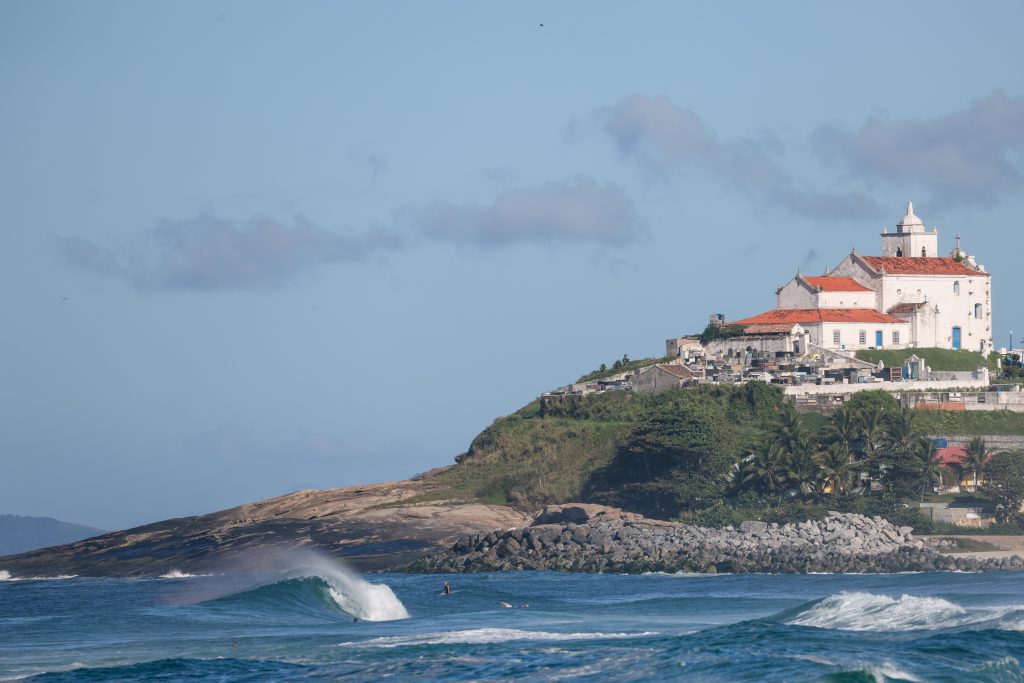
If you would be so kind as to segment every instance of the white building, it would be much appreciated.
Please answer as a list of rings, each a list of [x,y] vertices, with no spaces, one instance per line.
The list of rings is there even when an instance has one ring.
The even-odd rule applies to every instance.
[[[777,290],[777,309],[734,322],[747,325],[780,324],[799,324],[808,332],[811,344],[838,349],[927,347],[970,350],[986,353],[992,349],[991,276],[960,248],[959,241],[948,257],[938,257],[938,230],[927,231],[908,202],[907,212],[892,232],[882,231],[882,256],[861,256],[854,250],[837,266],[822,277],[806,277],[799,273],[788,283]]]

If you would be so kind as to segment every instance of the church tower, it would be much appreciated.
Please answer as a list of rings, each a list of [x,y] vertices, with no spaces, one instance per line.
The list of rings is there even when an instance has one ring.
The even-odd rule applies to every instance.
[[[931,257],[937,257],[937,241],[938,233],[935,228],[930,232],[926,231],[923,221],[914,214],[912,202],[908,202],[906,214],[897,225],[895,233],[891,233],[883,227],[882,238],[882,257],[906,257],[910,258]]]

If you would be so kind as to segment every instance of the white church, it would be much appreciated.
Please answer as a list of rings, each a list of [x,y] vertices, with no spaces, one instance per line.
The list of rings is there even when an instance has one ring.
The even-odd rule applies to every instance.
[[[992,347],[991,275],[959,246],[960,238],[948,256],[938,256],[938,230],[928,231],[920,218],[914,214],[912,202],[908,204],[906,213],[892,232],[882,229],[882,256],[862,256],[854,249],[838,266],[821,276],[804,276],[798,272],[792,280],[777,290],[777,309],[732,323],[747,326],[747,333],[788,334],[829,349],[843,350],[930,347],[970,350],[986,354]]]

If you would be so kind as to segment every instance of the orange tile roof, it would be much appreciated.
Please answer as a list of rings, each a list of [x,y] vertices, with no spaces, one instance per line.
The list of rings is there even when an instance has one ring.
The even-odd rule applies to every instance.
[[[817,323],[821,322],[854,323],[906,323],[902,319],[871,309],[853,308],[822,308],[818,309],[777,309],[748,318],[733,322],[729,324],[748,325],[778,323]]]
[[[851,278],[845,277],[815,276],[813,277],[803,277],[807,282],[823,291],[873,291]]]
[[[967,264],[948,257],[887,257],[866,256],[862,258],[876,271],[884,270],[889,274],[926,275],[954,275],[988,277],[990,274],[970,268]]]

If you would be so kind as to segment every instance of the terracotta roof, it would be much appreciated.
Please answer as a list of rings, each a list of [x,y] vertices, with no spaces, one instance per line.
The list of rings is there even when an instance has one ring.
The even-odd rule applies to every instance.
[[[817,323],[821,322],[856,323],[905,323],[905,321],[890,315],[872,309],[852,308],[821,308],[819,309],[777,309],[748,318],[732,322],[731,324],[747,325],[779,323]]]
[[[937,449],[936,454],[941,460],[941,464],[947,467],[953,466],[960,467],[966,454],[966,448],[963,446],[947,446],[949,447]]]
[[[765,324],[755,324],[749,325],[744,329],[744,334],[748,335],[759,334],[789,334],[792,330],[795,323],[785,324],[787,323],[769,323]]]
[[[815,276],[802,278],[813,286],[825,291],[873,291],[852,278],[846,277]]]
[[[914,303],[901,303],[889,308],[888,313],[895,315],[913,313],[925,305],[923,302],[918,302]]]
[[[658,364],[656,367],[681,379],[688,379],[694,377],[694,372],[692,371],[684,365],[676,364]]]
[[[988,273],[973,269],[964,263],[948,257],[886,257],[864,256],[863,259],[876,271],[884,270],[889,274],[928,275],[955,275],[989,277]]]

